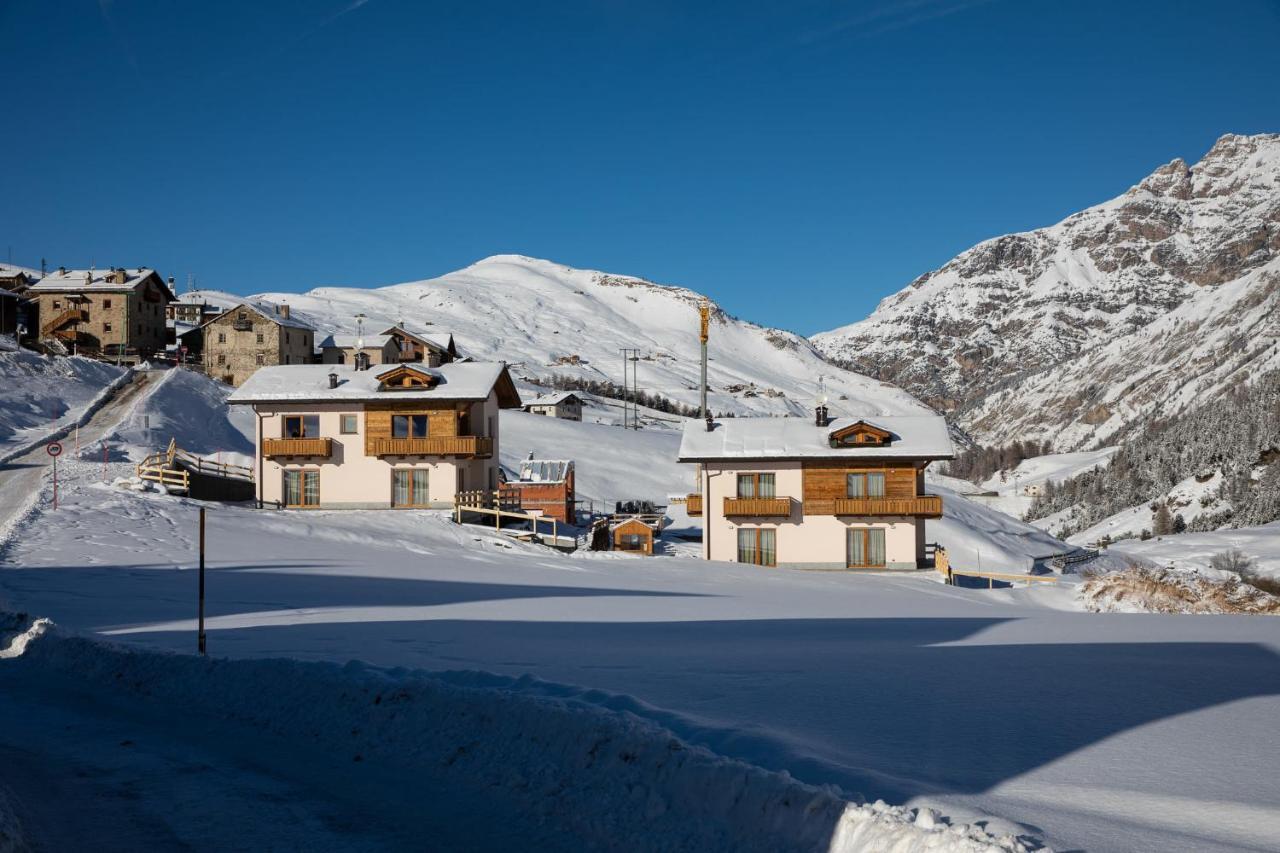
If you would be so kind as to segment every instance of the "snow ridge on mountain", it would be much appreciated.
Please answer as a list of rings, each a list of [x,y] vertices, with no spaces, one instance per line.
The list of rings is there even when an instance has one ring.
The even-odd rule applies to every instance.
[[[698,293],[685,288],[657,284],[639,278],[578,269],[524,256],[498,255],[437,278],[377,288],[321,287],[305,293],[265,293],[253,298],[289,304],[292,315],[316,326],[318,340],[331,333],[355,333],[357,313],[365,315],[364,332],[374,334],[399,321],[441,340],[452,334],[462,353],[480,359],[505,359],[519,382],[546,389],[556,377],[623,383],[622,347],[639,349],[636,374],[641,390],[696,408],[699,396]],[[827,394],[833,414],[923,414],[930,410],[900,389],[829,364],[805,337],[736,319],[712,303],[708,405],[714,413],[809,416],[819,393]]]
[[[1119,197],[1073,215],[1051,227],[986,240],[881,302],[868,319],[811,338],[821,352],[857,371],[896,384],[946,412],[983,443],[1001,443],[1017,438],[1050,438],[1060,451],[1100,446],[1130,424],[1155,415],[1168,416],[1221,393],[1246,377],[1280,365],[1280,133],[1251,136],[1225,135],[1193,167],[1178,159],[1160,168]]]

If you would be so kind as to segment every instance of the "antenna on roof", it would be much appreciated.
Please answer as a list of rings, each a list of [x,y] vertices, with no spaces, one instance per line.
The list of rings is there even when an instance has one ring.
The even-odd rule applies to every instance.
[[[704,297],[699,304],[700,327],[701,363],[700,384],[700,415],[706,424],[707,431],[711,431],[711,419],[708,411],[707,402],[708,385],[707,378],[708,345],[709,335],[710,301]]]

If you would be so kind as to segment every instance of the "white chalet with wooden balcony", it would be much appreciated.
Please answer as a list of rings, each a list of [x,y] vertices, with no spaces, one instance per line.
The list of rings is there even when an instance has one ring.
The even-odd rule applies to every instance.
[[[821,569],[914,569],[925,564],[925,521],[942,515],[942,498],[924,491],[924,470],[931,461],[953,458],[954,452],[945,420],[939,416],[873,416],[830,419],[821,408],[814,420],[791,418],[730,418],[719,421],[685,423],[678,461],[698,464],[698,490],[687,497],[689,514],[704,518],[703,555],[706,559]]]
[[[420,364],[364,365],[297,365],[264,367],[256,371],[228,400],[230,404],[251,406],[257,415],[255,467],[260,500],[293,508],[450,508],[460,492],[498,489],[499,409],[520,407],[520,400],[504,363],[465,362],[429,367]]]

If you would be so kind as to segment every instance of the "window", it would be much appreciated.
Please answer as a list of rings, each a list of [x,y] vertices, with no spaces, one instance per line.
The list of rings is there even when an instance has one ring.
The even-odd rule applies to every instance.
[[[622,538],[622,545],[625,550],[645,550],[645,537],[641,534],[624,534]]]
[[[264,344],[264,333],[256,333],[256,343],[260,344]]]
[[[428,434],[428,415],[423,414],[419,415],[392,415],[392,438],[425,438]]]
[[[738,474],[737,479],[737,498],[772,498],[776,496],[775,480],[777,476],[773,473],[761,473],[757,474]]]
[[[340,434],[356,434],[358,431],[358,416],[355,414],[340,414]]]
[[[429,472],[425,469],[392,469],[392,507],[424,507],[429,504],[428,477]]]
[[[104,321],[103,326],[103,332],[108,333],[112,331],[112,324]]]
[[[102,309],[110,309],[112,306],[112,299],[104,299],[102,305]]]
[[[776,530],[769,528],[739,528],[738,533],[738,562],[767,566],[776,566]]]
[[[256,354],[256,365],[264,365],[265,361],[265,356],[262,354]]]
[[[237,317],[237,321],[244,322],[248,321],[248,317],[246,312],[239,312]]]
[[[868,472],[866,473],[851,473],[846,475],[846,498],[885,498],[885,476],[883,472]]]
[[[884,567],[886,563],[885,532],[883,528],[849,528],[848,533],[848,552],[847,563],[848,567]]]
[[[320,437],[319,420],[319,415],[314,414],[310,415],[294,415],[284,416],[282,420],[282,438],[313,438]]]
[[[52,305],[53,309],[61,309],[61,302],[58,300],[53,300]]]
[[[284,359],[284,364],[289,364],[290,362],[290,356],[285,354]]]
[[[285,335],[285,342],[286,344],[290,343],[290,334],[286,330]]]
[[[314,507],[319,505],[319,471],[287,470],[284,474],[284,504],[289,507]]]
[[[225,333],[218,333],[217,343],[226,343],[226,337]]]
[[[217,365],[225,365],[226,361],[225,354],[219,354],[217,357]]]

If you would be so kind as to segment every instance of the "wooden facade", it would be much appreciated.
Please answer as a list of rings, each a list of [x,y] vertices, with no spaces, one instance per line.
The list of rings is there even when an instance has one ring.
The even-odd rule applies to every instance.
[[[616,525],[612,532],[612,541],[614,550],[647,555],[652,555],[654,548],[654,528],[638,518],[631,518]]]
[[[909,460],[888,462],[825,460],[804,462],[802,466],[802,504],[805,515],[869,514],[874,515],[902,515],[933,514],[929,511],[889,512],[887,507],[895,500],[908,502],[921,496],[923,481],[923,464]],[[838,508],[836,503],[849,501],[848,478],[850,474],[878,474],[884,477],[884,494],[864,497],[885,499],[878,502],[874,499],[865,501],[868,513],[849,513],[850,503]],[[941,512],[939,499],[937,513]],[[898,509],[907,505],[899,504]]]
[[[489,458],[493,454],[492,440],[473,431],[471,411],[473,404],[450,401],[388,401],[365,404],[364,408],[365,430],[365,452],[371,456],[408,455],[442,455],[483,458]],[[396,417],[424,417],[426,421],[426,435],[414,435],[411,421],[408,435],[396,436],[394,426]]]

